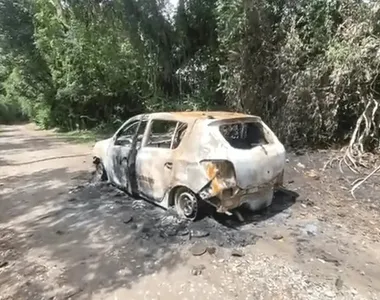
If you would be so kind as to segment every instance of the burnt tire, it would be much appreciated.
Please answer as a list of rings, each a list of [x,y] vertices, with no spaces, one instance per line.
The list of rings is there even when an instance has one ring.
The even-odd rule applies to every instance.
[[[180,217],[188,219],[193,221],[194,220],[198,217],[199,213],[200,202],[199,199],[196,194],[189,189],[185,188],[180,188],[175,192],[174,199],[174,205],[177,212]]]
[[[100,161],[98,161],[95,165],[95,172],[94,177],[95,181],[105,181],[107,180],[107,176],[103,163]]]

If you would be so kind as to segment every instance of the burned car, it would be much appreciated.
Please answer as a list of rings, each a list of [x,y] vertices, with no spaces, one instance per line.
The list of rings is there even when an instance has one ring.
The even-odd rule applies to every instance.
[[[285,149],[271,129],[257,116],[228,112],[162,112],[156,113],[136,115],[124,123],[111,138],[96,142],[93,152],[97,175],[103,180],[107,180],[130,195],[141,197],[154,202],[166,209],[173,205],[182,217],[195,219],[203,203],[207,203],[215,207],[217,212],[230,214],[231,210],[244,204],[252,210],[257,210],[269,206],[272,202],[274,190],[282,185],[285,162]]]

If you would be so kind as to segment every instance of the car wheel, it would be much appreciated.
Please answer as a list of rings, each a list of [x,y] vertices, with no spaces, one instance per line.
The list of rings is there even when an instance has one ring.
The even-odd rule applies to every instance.
[[[180,188],[175,194],[175,199],[174,197],[176,211],[181,217],[186,218],[191,220],[195,220],[198,214],[199,202],[198,197],[190,190],[186,188]]]
[[[107,175],[103,165],[102,162],[98,161],[100,162],[96,163],[95,178],[96,181],[106,181],[107,179]]]

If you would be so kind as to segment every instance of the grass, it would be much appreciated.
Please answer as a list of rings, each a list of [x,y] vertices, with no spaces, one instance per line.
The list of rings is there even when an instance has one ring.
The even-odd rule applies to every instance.
[[[106,130],[98,130],[96,129],[92,130],[78,130],[66,132],[56,132],[57,136],[65,140],[72,143],[83,144],[93,143],[99,140],[105,139],[110,137],[112,136],[114,132],[110,130],[104,131]]]

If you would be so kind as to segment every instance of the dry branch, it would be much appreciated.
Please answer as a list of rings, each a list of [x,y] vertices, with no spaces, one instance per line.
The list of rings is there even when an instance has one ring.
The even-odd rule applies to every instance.
[[[378,126],[376,122],[376,118],[378,111],[379,105],[378,101],[371,96],[368,97],[370,98],[367,102],[363,111],[357,120],[356,124],[351,137],[349,144],[341,150],[344,152],[343,156],[336,156],[329,160],[324,166],[323,170],[325,170],[327,166],[331,165],[333,161],[338,160],[339,164],[338,165],[341,173],[345,173],[344,172],[342,167],[344,163],[353,173],[358,174],[360,173],[359,166],[366,167],[363,158],[366,153],[366,143],[376,130],[378,130]],[[352,187],[350,191],[354,199],[356,198],[354,194],[355,190],[380,170],[380,165],[379,165],[365,177],[357,179],[351,183]]]
[[[359,173],[358,167],[359,165],[365,167],[365,165],[363,162],[363,156],[365,153],[365,141],[372,135],[372,131],[376,130],[376,120],[375,122],[376,115],[379,105],[378,101],[372,97],[366,104],[365,108],[356,123],[356,125],[351,137],[349,144],[345,150],[345,154],[341,159],[339,163],[339,167],[342,173],[342,164],[345,163],[349,167],[351,171],[357,174]]]
[[[352,196],[353,196],[354,199],[356,199],[355,194],[354,196],[354,191],[367,180],[376,173],[380,170],[380,165],[378,166],[369,174],[363,179],[361,181],[357,182],[357,180],[353,183],[354,185],[350,191]]]

